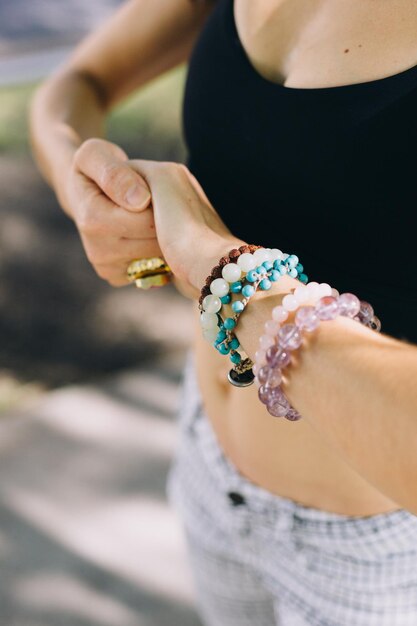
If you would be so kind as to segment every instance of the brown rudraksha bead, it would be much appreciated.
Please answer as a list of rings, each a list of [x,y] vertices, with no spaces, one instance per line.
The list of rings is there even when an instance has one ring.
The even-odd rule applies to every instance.
[[[213,280],[222,276],[222,268],[229,263],[236,263],[240,255],[244,253],[252,253],[262,246],[252,244],[239,246],[239,249],[234,248],[226,255],[221,258],[216,266],[212,270],[209,276],[206,278],[205,283],[201,291],[199,299],[199,305],[202,306],[202,303],[205,297],[210,294],[210,285]]]

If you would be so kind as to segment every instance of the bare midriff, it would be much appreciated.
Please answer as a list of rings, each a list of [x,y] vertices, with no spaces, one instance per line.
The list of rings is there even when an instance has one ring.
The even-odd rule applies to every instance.
[[[255,71],[268,80],[296,88],[318,88],[374,80],[403,70],[417,63],[417,8],[413,2],[405,0],[376,6],[373,0],[366,0],[361,4],[341,1],[308,2],[304,0],[253,3],[248,0],[234,0],[234,16],[240,39]],[[230,361],[216,352],[202,337],[196,314],[195,350],[199,385],[205,409],[223,451],[243,476],[271,492],[291,499],[305,505],[344,515],[368,516],[398,509],[399,505],[380,492],[355,471],[323,438],[315,429],[311,421],[304,419],[294,422],[272,417],[258,400],[256,385],[241,389],[232,386],[227,379]]]
[[[257,397],[256,384],[246,388],[235,388],[227,381],[227,373],[230,368],[230,359],[219,354],[202,338],[197,311],[194,346],[199,386],[206,414],[210,421],[219,443],[227,457],[245,478],[275,494],[283,496],[305,505],[340,514],[366,516],[401,508],[396,503],[382,494],[355,471],[322,438],[306,418],[293,423],[281,418],[273,418],[266,410]]]
[[[405,0],[376,6],[373,0],[366,0],[362,3],[296,0],[290,3],[283,0],[252,2],[248,0],[234,0],[234,16],[240,39],[254,70],[268,80],[297,88],[318,88],[374,80],[403,70],[417,63],[417,46],[415,34],[417,26],[417,8],[413,2]],[[227,379],[230,361],[216,352],[202,337],[196,313],[195,347],[198,381],[206,413],[223,451],[241,474],[249,480],[273,493],[289,498],[305,505],[344,515],[367,516],[398,509],[399,505],[384,495],[360,475],[323,438],[308,419],[292,422],[271,416],[257,398],[256,385],[241,389],[232,386]]]

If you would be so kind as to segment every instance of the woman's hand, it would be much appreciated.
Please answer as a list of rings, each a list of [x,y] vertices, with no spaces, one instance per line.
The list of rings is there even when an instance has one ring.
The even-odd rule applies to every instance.
[[[232,235],[209,201],[201,186],[185,165],[178,163],[141,160],[130,160],[129,165],[145,179],[151,191],[157,237],[164,257],[176,277],[185,282],[195,290],[201,288],[207,275],[220,258],[232,248],[235,248],[245,243]]]
[[[156,238],[150,191],[144,179],[129,165],[127,156],[121,148],[109,142],[99,139],[89,139],[83,143],[75,153],[63,195],[68,213],[73,217],[80,234],[86,254],[98,275],[113,286],[122,286],[128,283],[126,273],[127,265],[135,258],[158,256],[162,254]]]

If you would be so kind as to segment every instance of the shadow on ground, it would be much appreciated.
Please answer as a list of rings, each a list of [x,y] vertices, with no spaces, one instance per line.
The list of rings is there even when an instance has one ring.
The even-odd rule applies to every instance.
[[[0,219],[0,318],[1,358],[0,367],[14,372],[20,379],[41,381],[49,385],[58,385],[88,378],[142,363],[153,358],[160,347],[141,332],[140,323],[127,323],[123,328],[113,324],[111,318],[103,319],[100,303],[112,300],[116,309],[118,295],[96,276],[85,257],[75,228],[58,207],[53,194],[39,178],[29,158],[16,160],[1,158],[2,209]],[[139,318],[142,294],[134,293],[131,299]],[[174,300],[176,296],[172,291],[171,295]]]
[[[101,386],[71,386],[47,393],[29,408],[4,416],[0,423],[0,625],[6,626],[196,626],[200,624],[194,608],[193,594],[179,522],[166,500],[166,477],[175,445],[176,431],[173,415],[178,399],[177,379],[180,363],[166,362],[151,369],[112,376],[110,388],[104,379]]]

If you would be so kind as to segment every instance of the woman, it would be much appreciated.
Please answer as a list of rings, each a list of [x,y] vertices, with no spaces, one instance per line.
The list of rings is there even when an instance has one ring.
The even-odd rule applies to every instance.
[[[227,383],[228,361],[201,338],[197,306],[193,356],[188,360],[181,413],[181,439],[168,490],[183,516],[201,614],[206,625],[406,626],[417,623],[417,460],[417,395],[414,382],[417,371],[413,243],[416,190],[413,182],[417,85],[417,8],[409,0],[389,3],[312,2],[221,0],[214,4],[177,0],[131,0],[107,24],[81,44],[64,67],[40,87],[32,105],[32,141],[41,168],[65,210],[76,222],[87,255],[99,275],[114,286],[127,284],[126,269],[131,259],[162,254],[194,299],[218,258],[245,242],[296,252],[312,280],[324,281],[372,302],[386,332],[382,336],[345,317],[321,325],[288,373],[287,396],[304,418],[296,422],[271,417],[258,400],[255,385],[240,390]],[[128,159],[121,149],[101,139],[104,116],[117,101],[153,77],[187,59],[189,64],[184,101],[184,129],[189,151],[187,166]],[[239,321],[238,337],[252,358],[264,324],[272,310],[297,283],[286,276],[269,291],[256,296]]]

